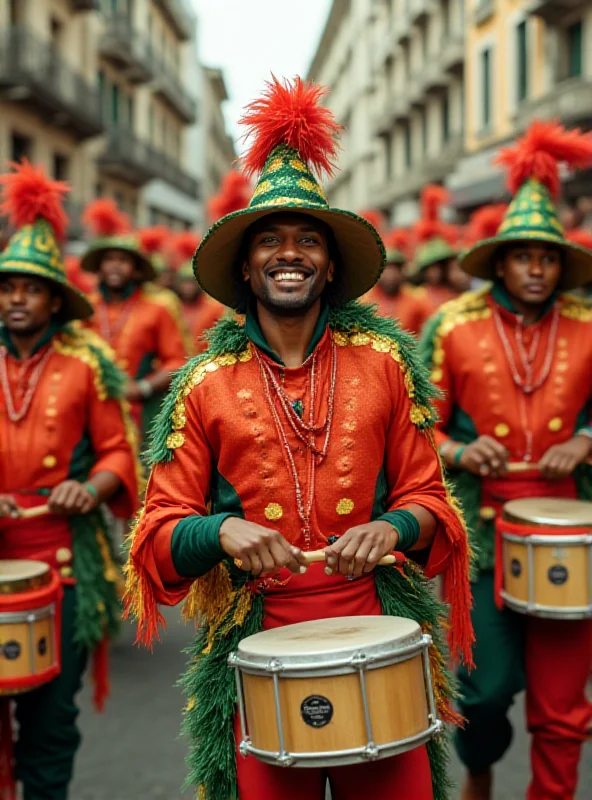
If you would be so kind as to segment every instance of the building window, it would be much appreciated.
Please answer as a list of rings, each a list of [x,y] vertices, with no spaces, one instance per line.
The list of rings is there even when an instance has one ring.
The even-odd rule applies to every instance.
[[[149,125],[149,141],[151,144],[154,142],[155,126],[155,113],[152,104],[149,108],[148,127]]]
[[[567,28],[568,64],[568,78],[577,77],[582,75],[583,60],[582,33],[582,22],[581,20],[574,23]]]
[[[387,178],[391,178],[393,174],[392,144],[391,136],[387,134],[383,139],[384,143],[385,161],[385,166],[386,174]]]
[[[69,177],[69,161],[68,157],[58,153],[54,153],[53,158],[53,175],[56,180],[67,181]]]
[[[110,115],[112,124],[117,127],[119,123],[120,99],[120,91],[118,85],[114,84],[111,88],[111,113]]]
[[[423,108],[421,114],[421,129],[422,147],[422,151],[424,154],[427,153],[428,147],[428,118],[427,109]]]
[[[528,95],[528,64],[527,41],[527,24],[526,20],[518,25],[516,29],[516,41],[517,67],[516,71],[517,81],[517,100],[519,103],[525,100]]]
[[[404,161],[406,169],[412,167],[412,135],[411,126],[410,122],[406,122],[404,129]]]
[[[15,133],[12,133],[11,140],[11,160],[17,162],[24,158],[33,161],[33,143],[32,138]]]
[[[132,95],[128,95],[127,100],[127,124],[130,131],[134,131],[134,98]]]
[[[491,49],[487,48],[482,51],[481,56],[481,96],[482,100],[481,115],[482,128],[488,128],[491,123]]]
[[[449,142],[450,138],[450,103],[448,95],[445,95],[442,100],[441,110],[442,120],[442,139],[443,143]]]

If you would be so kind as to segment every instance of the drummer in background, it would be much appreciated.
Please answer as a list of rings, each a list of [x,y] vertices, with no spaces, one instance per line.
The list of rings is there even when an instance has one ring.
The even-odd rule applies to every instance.
[[[592,253],[566,241],[554,207],[560,189],[558,158],[573,166],[592,166],[592,141],[575,131],[569,133],[553,123],[536,122],[516,145],[501,152],[499,162],[509,167],[509,189],[515,196],[496,235],[483,240],[465,255],[461,267],[470,274],[493,282],[444,306],[424,331],[421,350],[434,382],[444,393],[437,403],[440,419],[436,438],[463,505],[478,557],[479,572],[473,584],[476,669],[469,674],[461,668],[461,710],[468,724],[456,733],[456,748],[468,771],[463,800],[485,800],[492,797],[492,765],[502,758],[513,738],[508,713],[516,693],[527,687],[527,727],[532,734],[530,800],[566,800],[575,797],[579,756],[592,712],[584,691],[591,663],[591,622],[528,618],[508,610],[498,611],[494,603],[494,520],[505,502],[517,498],[552,497],[592,499],[589,462],[592,455],[590,404],[592,396],[592,311],[579,299],[561,292],[588,282],[592,276]],[[506,471],[509,462],[532,464],[530,472]]]
[[[106,340],[115,352],[118,364],[128,375],[125,390],[126,397],[130,402],[135,422],[146,436],[164,394],[170,384],[172,372],[182,366],[188,354],[190,346],[178,299],[170,290],[156,286],[153,282],[156,273],[150,257],[141,247],[138,236],[130,232],[129,222],[110,199],[100,198],[87,205],[84,215],[84,221],[96,236],[81,262],[81,268],[98,277],[98,289],[90,298],[95,310],[90,326]],[[154,232],[154,238],[158,240],[158,231]]]
[[[109,530],[99,506],[107,502],[115,516],[127,519],[136,512],[138,492],[134,429],[122,397],[124,377],[114,365],[111,352],[102,340],[71,321],[89,318],[93,310],[86,297],[67,281],[58,243],[65,238],[67,220],[61,204],[67,185],[49,180],[39,169],[25,162],[0,179],[4,187],[0,213],[7,214],[17,231],[0,257],[0,429],[0,559],[29,559],[43,561],[59,572],[63,581],[61,675],[48,684],[15,698],[19,734],[15,749],[16,777],[23,783],[25,800],[65,800],[72,775],[74,758],[80,742],[75,701],[89,654],[94,653],[95,701],[101,708],[108,690],[107,644],[118,628],[121,583]],[[13,518],[18,508],[27,508],[47,504],[51,514],[27,521]],[[8,745],[5,739],[0,745],[4,753]]]
[[[376,317],[370,307],[348,302],[366,293],[382,272],[384,251],[376,229],[356,215],[329,208],[312,168],[329,170],[337,149],[335,137],[339,129],[330,111],[318,105],[325,90],[297,79],[292,83],[272,80],[263,96],[249,107],[243,120],[255,140],[245,162],[246,172],[262,172],[249,207],[218,222],[202,240],[195,261],[198,281],[209,294],[247,316],[220,321],[214,331],[208,351],[180,372],[158,420],[151,451],[153,466],[144,511],[133,534],[128,574],[127,607],[139,620],[139,639],[149,643],[159,627],[157,603],[176,604],[190,593],[189,615],[206,623],[197,639],[186,682],[189,699],[185,728],[192,736],[189,780],[203,800],[226,800],[237,795],[243,800],[324,800],[325,772],[319,768],[293,771],[237,756],[231,711],[236,702],[236,684],[226,658],[242,638],[258,631],[306,620],[349,615],[401,614],[401,586],[414,586],[416,602],[407,611],[439,637],[439,613],[421,571],[408,560],[403,568],[375,567],[380,558],[395,549],[424,560],[428,576],[443,572],[452,610],[451,649],[470,658],[468,555],[465,527],[448,499],[432,435],[431,386],[408,348],[408,341],[395,322]],[[328,769],[334,800],[411,798],[427,800],[445,789],[443,741],[379,762]],[[444,654],[432,651],[441,715],[452,721]],[[302,550],[326,549],[327,569],[317,564],[304,571]]]
[[[362,298],[362,302],[375,303],[378,307],[378,314],[397,320],[403,329],[415,334],[419,334],[425,322],[433,312],[433,308],[423,287],[414,287],[407,283],[405,271],[408,261],[407,255],[410,244],[410,234],[407,230],[399,229],[388,232],[383,236],[386,252],[386,264],[378,282],[373,289]]]

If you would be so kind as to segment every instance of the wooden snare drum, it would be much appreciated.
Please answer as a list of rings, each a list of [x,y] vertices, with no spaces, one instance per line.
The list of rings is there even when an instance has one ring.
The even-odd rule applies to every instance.
[[[502,598],[508,607],[518,612],[540,617],[571,620],[592,617],[592,503],[577,500],[552,498],[533,498],[511,501],[505,504],[498,526],[501,535],[503,560],[503,583]]]
[[[235,668],[242,739],[239,749],[243,755],[251,754],[267,763],[284,766],[310,767],[352,764],[392,756],[420,746],[441,730],[442,722],[438,720],[432,684],[428,653],[431,637],[422,633],[418,623],[405,618],[384,616],[361,616],[319,620],[290,625],[263,632],[244,639],[229,659],[229,665]]]
[[[60,632],[62,587],[58,576],[46,563],[30,560],[0,560],[0,695],[16,694],[33,689],[51,680],[59,674],[61,666],[60,657]]]

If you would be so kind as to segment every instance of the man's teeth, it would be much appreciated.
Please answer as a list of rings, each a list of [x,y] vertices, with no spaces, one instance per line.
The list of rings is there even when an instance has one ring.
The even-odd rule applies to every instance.
[[[281,272],[277,273],[273,276],[275,281],[301,281],[305,280],[305,275],[301,272]]]

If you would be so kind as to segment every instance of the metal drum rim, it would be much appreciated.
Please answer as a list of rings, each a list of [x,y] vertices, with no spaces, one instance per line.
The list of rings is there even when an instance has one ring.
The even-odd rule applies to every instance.
[[[592,503],[575,499],[572,502],[591,506],[591,518],[589,522],[575,522],[568,519],[557,519],[545,518],[540,515],[536,515],[532,518],[527,516],[521,515],[520,512],[515,510],[516,505],[526,500],[535,500],[548,501],[553,500],[563,502],[566,500],[570,501],[573,498],[552,498],[544,497],[540,498],[523,498],[509,501],[504,504],[501,517],[502,521],[520,525],[527,525],[533,527],[551,527],[562,528],[566,527],[588,529],[592,529]]]

